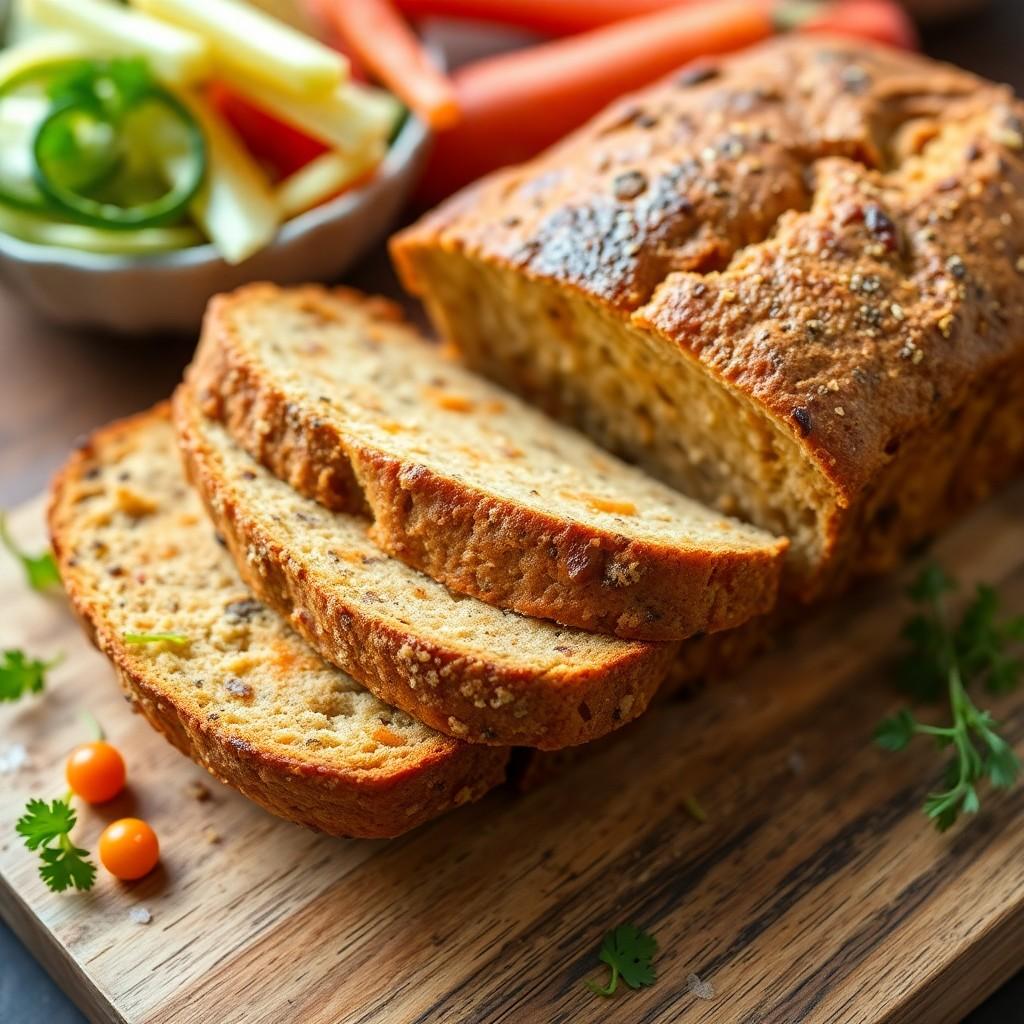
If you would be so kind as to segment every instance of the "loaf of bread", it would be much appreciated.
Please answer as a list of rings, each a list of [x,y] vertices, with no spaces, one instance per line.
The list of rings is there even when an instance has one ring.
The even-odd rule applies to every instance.
[[[103,428],[72,456],[54,484],[49,517],[53,547],[68,598],[97,647],[112,660],[129,701],[165,738],[212,773],[276,815],[335,835],[385,837],[398,835],[453,807],[476,798],[505,779],[508,750],[474,746],[440,735],[401,711],[380,701],[352,678],[324,662],[274,613],[251,597],[183,475],[166,407]],[[125,634],[169,633],[182,635],[184,642],[127,643]]]
[[[789,37],[754,51],[689,67],[646,92],[626,98],[541,158],[482,180],[397,237],[392,250],[405,285],[422,296],[439,332],[459,348],[468,363],[690,495],[791,540],[785,587],[805,598],[837,589],[857,574],[881,571],[1024,465],[1024,107],[1007,89],[918,56],[837,40]]]
[[[441,732],[476,743],[557,748],[585,742],[618,728],[642,712],[666,675],[678,645],[629,641],[561,626],[547,620],[529,618],[459,595],[381,551],[368,535],[370,521],[349,514],[329,511],[276,478],[235,443],[222,425],[203,417],[187,385],[182,385],[174,396],[174,420],[187,470],[248,586],[285,619],[328,661],[342,668],[387,703],[395,705]]]
[[[392,303],[351,291],[259,284],[214,298],[206,315],[202,338],[187,379],[205,414],[221,422],[240,445],[298,491],[333,510],[373,516],[373,537],[387,552],[454,590],[500,607],[626,638],[663,641],[734,627],[774,606],[786,543],[694,501],[599,449],[592,441],[535,411],[515,396],[448,359],[409,326]]]

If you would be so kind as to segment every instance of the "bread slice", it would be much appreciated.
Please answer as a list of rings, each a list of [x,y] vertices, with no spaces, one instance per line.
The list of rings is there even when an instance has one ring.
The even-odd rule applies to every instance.
[[[773,606],[787,542],[708,509],[607,454],[583,436],[544,417],[517,398],[454,364],[407,325],[394,305],[347,290],[330,291],[314,286],[285,289],[264,283],[213,299],[189,379],[205,413],[223,421],[242,446],[302,493],[333,509],[374,516],[374,539],[391,554],[456,591],[498,606],[591,630],[647,640],[670,640],[733,627]]]
[[[840,589],[856,576],[891,569],[907,551],[1024,467],[1024,280],[1018,255],[1024,252],[1024,104],[1009,89],[923,57],[863,43],[794,34],[736,55],[712,58],[622,100],[539,159],[485,178],[396,238],[392,253],[405,286],[422,296],[436,326],[469,364],[684,492],[792,540],[785,588],[807,599]]]
[[[558,748],[584,742],[609,732],[642,713],[667,671],[679,643],[654,644],[587,633],[545,620],[527,618],[451,592],[443,585],[383,553],[368,536],[369,522],[361,517],[329,511],[272,475],[235,443],[222,425],[203,417],[186,384],[174,396],[174,418],[187,469],[246,580],[261,599],[287,618],[325,659],[345,669],[377,695],[444,733],[479,743]]]
[[[184,479],[166,406],[104,428],[73,455],[55,481],[49,515],[52,539],[66,593],[98,648],[112,660],[129,700],[168,740],[211,773],[276,815],[335,835],[392,837],[481,794],[503,780],[509,752],[500,748],[474,746],[442,736],[375,697],[346,674],[324,662],[272,612],[253,599]],[[188,643],[127,644],[125,633],[169,632],[184,634]]]

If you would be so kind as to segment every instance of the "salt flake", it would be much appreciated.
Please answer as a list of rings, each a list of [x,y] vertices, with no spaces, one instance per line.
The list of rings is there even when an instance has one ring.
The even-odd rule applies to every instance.
[[[137,924],[146,925],[150,923],[152,919],[152,914],[146,907],[132,907],[129,911],[128,915],[131,921]]]
[[[0,774],[15,774],[29,763],[27,748],[22,744],[16,743],[8,746],[0,752]]]
[[[694,973],[689,973],[686,980],[688,992],[700,999],[706,1000],[710,1000],[714,998],[716,993],[713,984],[709,981],[701,980],[698,975]]]

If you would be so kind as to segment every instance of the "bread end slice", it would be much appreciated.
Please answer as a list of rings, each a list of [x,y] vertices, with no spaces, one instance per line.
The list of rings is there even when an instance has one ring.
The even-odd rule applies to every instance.
[[[93,642],[113,663],[129,701],[171,743],[218,778],[277,816],[336,836],[394,837],[460,804],[475,799],[504,780],[508,750],[469,745],[438,734],[375,697],[347,675],[325,663],[271,611],[252,598],[183,476],[166,405],[101,429],[73,454],[54,482],[49,512],[51,537],[63,584],[73,607]],[[188,643],[131,645],[125,633],[182,633]]]

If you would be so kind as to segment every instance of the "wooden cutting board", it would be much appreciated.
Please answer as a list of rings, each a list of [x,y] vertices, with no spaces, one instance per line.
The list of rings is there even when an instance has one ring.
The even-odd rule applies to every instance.
[[[223,1024],[411,1024],[417,1022],[800,1024],[953,1023],[1024,964],[1024,788],[984,797],[983,813],[941,837],[924,822],[918,806],[937,774],[934,750],[887,756],[869,742],[874,724],[899,703],[886,681],[905,610],[898,580],[876,584],[806,624],[791,641],[738,679],[661,708],[545,787],[523,798],[504,791],[393,842],[338,841],[280,822],[206,776],[128,712],[108,666],[85,642],[61,601],[27,592],[7,558],[0,565],[0,645],[68,655],[43,695],[0,710],[0,763],[21,743],[30,761],[1,779],[0,898],[4,917],[94,1021]],[[103,873],[90,894],[50,894],[11,828],[27,797],[61,794],[63,756],[87,734],[78,714],[86,708],[96,715],[128,759],[131,790],[111,806],[82,812],[76,838],[90,849],[107,820],[136,812],[154,824],[163,842],[162,868],[150,878],[126,887]],[[942,562],[967,582],[998,581],[1010,608],[1024,609],[1024,484],[983,508],[938,547]],[[600,1001],[581,982],[606,976],[595,955],[604,931],[628,921],[654,932],[661,946],[654,987]],[[1024,753],[1023,692],[996,707],[1019,751]],[[42,541],[40,504],[18,513],[12,527],[28,544]],[[685,808],[692,793],[708,812],[702,825]],[[693,974],[714,987],[713,999],[691,991]],[[144,926],[128,915],[141,906],[153,916]]]

